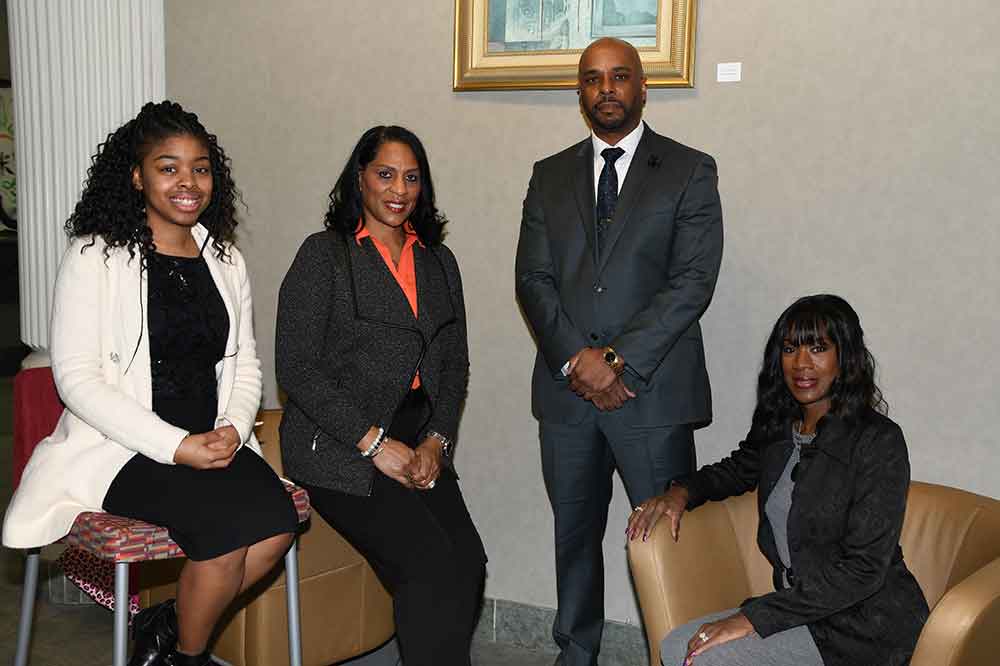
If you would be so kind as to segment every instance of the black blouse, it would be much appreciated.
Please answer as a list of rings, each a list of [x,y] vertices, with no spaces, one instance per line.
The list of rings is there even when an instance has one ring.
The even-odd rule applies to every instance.
[[[151,253],[148,259],[148,322],[151,363],[153,409],[156,414],[171,424],[195,434],[214,429],[217,413],[217,395],[216,364],[224,357],[229,328],[228,313],[205,261],[201,256],[190,258]]]

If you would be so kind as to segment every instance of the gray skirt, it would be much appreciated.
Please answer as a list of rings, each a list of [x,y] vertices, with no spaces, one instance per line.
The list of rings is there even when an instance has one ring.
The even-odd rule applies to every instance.
[[[694,666],[823,666],[822,658],[807,627],[803,625],[762,638],[753,633],[741,639],[718,645],[704,652],[694,659]],[[738,612],[738,607],[700,617],[675,629],[665,637],[661,644],[661,661],[664,666],[683,666],[689,641],[703,624],[716,621]]]

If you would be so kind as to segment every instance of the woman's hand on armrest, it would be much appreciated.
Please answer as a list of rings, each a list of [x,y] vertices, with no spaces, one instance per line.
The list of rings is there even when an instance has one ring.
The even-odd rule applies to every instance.
[[[688,501],[688,490],[683,486],[674,484],[665,493],[647,500],[635,508],[629,518],[626,533],[628,540],[634,540],[641,535],[643,541],[647,540],[654,526],[663,517],[670,519],[672,536],[675,542],[679,537],[680,523]]]

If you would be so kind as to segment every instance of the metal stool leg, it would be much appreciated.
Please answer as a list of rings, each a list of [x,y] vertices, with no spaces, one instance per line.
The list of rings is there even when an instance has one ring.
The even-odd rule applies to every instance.
[[[290,666],[302,666],[302,653],[299,596],[299,583],[297,553],[297,541],[293,540],[291,546],[285,556],[286,586],[286,598],[288,621],[288,632],[289,660]]]
[[[14,661],[14,666],[27,666],[30,639],[39,570],[40,549],[36,548],[27,551],[20,617],[18,627],[16,649]]]
[[[115,596],[113,650],[113,666],[126,666],[126,656],[129,603],[128,592],[129,570],[129,562],[115,562]]]

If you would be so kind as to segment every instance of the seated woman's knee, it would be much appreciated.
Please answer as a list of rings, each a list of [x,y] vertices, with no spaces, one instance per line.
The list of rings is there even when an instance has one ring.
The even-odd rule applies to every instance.
[[[271,548],[278,552],[279,556],[284,554],[292,544],[295,537],[295,533],[282,533],[269,538],[264,541]]]
[[[233,572],[244,568],[248,547],[241,547],[234,550],[211,559],[202,561],[200,564],[218,569],[222,572]]]
[[[681,635],[680,629],[675,629],[661,642],[661,660],[662,666],[683,666],[687,654],[689,635]]]

